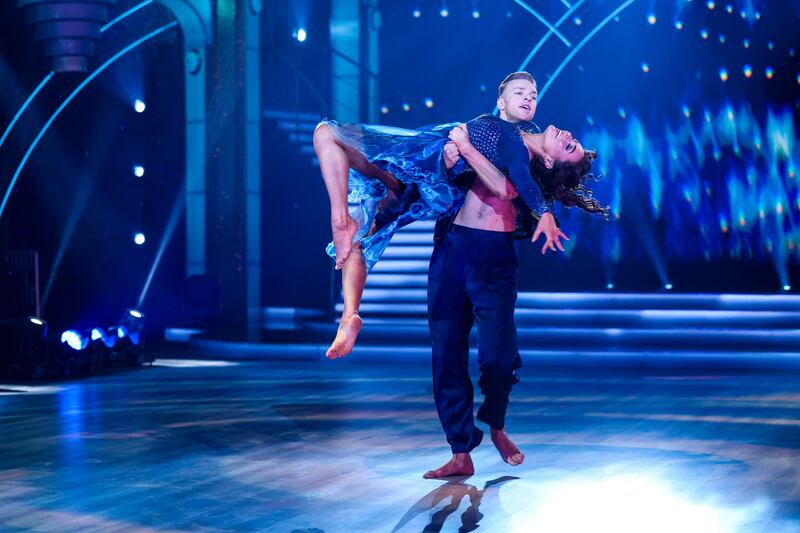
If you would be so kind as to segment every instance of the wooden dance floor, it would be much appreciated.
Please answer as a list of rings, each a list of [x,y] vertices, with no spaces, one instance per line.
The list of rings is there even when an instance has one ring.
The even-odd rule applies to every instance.
[[[487,437],[474,454],[476,476],[447,482],[421,479],[424,472],[445,462],[450,456],[434,410],[428,365],[364,363],[355,358],[343,361],[226,363],[211,361],[165,360],[150,368],[59,384],[0,384],[0,531],[72,532],[77,531],[263,531],[289,533],[380,532],[681,532],[800,532],[800,381],[797,374],[774,372],[595,369],[553,370],[527,365],[513,393],[507,428],[527,456],[524,465],[514,468],[503,464]]]

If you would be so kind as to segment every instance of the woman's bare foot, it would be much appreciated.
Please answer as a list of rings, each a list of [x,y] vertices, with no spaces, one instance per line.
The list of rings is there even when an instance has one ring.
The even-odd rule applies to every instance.
[[[510,439],[504,429],[498,430],[491,428],[491,439],[500,454],[503,461],[513,466],[521,465],[524,460],[524,455]]]
[[[470,476],[474,474],[474,467],[469,453],[454,453],[452,458],[444,465],[437,469],[429,471],[422,476],[426,479],[438,479],[456,476]]]
[[[343,357],[351,353],[362,326],[362,320],[356,311],[349,316],[341,318],[336,337],[326,353],[326,357],[330,359],[334,359]]]
[[[332,230],[334,247],[336,252],[336,269],[341,270],[345,262],[350,255],[353,247],[353,239],[358,229],[358,223],[348,215],[342,220],[332,220],[331,224]]]

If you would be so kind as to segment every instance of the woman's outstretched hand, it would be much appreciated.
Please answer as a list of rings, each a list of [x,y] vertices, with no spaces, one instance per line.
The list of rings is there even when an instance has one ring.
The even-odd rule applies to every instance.
[[[542,254],[545,254],[548,248],[555,252],[557,249],[563,252],[564,250],[560,240],[562,238],[568,241],[570,239],[556,226],[555,218],[552,213],[544,213],[539,220],[533,235],[531,243],[537,241],[540,235],[544,234],[547,239],[542,249]]]

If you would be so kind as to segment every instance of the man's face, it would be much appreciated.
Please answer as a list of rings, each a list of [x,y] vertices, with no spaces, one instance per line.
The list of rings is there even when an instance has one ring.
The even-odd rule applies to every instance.
[[[498,99],[497,104],[501,118],[511,122],[528,121],[532,120],[535,113],[538,95],[537,87],[529,81],[524,79],[517,79],[509,82],[501,95]]]

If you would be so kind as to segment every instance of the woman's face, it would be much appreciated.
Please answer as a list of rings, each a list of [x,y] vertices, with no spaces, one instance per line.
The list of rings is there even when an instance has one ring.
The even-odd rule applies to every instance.
[[[559,129],[553,125],[549,125],[543,133],[543,138],[542,147],[545,158],[549,156],[552,161],[556,161],[576,164],[582,160],[586,152],[580,142],[574,139],[569,131]]]

